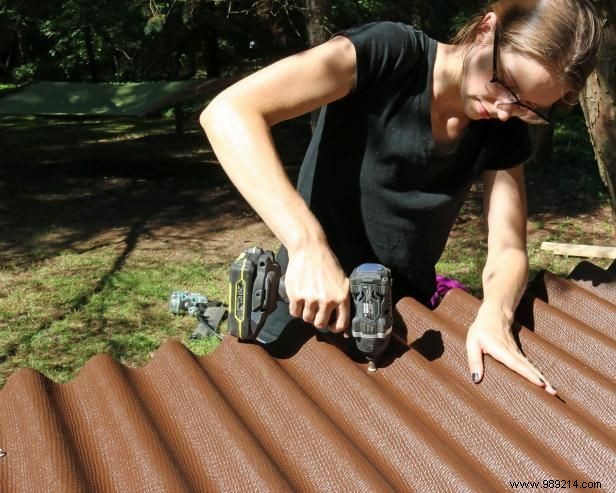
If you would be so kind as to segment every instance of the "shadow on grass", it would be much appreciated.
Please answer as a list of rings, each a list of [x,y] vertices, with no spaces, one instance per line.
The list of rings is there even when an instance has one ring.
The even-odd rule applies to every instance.
[[[217,163],[204,135],[194,120],[183,136],[175,135],[172,119],[141,121],[130,120],[96,121],[51,120],[40,118],[2,118],[3,134],[3,160],[0,172],[0,267],[15,266],[53,257],[63,250],[81,246],[85,250],[91,247],[86,242],[106,232],[112,232],[111,244],[127,230],[127,241],[135,243],[142,232],[164,227],[186,231],[197,220],[203,224],[198,233],[205,234],[236,227],[235,219],[256,215],[231,184],[222,169]],[[307,124],[281,128],[279,139],[297,142],[295,146],[283,145],[285,162],[297,165],[301,157],[297,147],[308,140]],[[208,224],[207,220],[225,218]]]
[[[32,331],[27,332],[18,340],[13,342],[0,357],[0,363],[14,356],[17,352],[20,346],[29,346],[33,337],[47,330],[55,323],[63,321],[66,317],[80,311],[89,304],[92,297],[98,293],[102,292],[109,284],[117,272],[121,270],[126,260],[135,247],[140,233],[143,228],[144,221],[142,220],[132,225],[125,239],[125,248],[117,258],[112,266],[90,290],[84,292],[68,303],[66,309],[56,316],[46,320]]]

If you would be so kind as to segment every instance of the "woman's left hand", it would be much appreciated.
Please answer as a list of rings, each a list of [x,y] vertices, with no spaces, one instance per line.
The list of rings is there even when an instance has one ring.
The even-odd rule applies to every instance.
[[[553,395],[557,394],[556,390],[536,367],[522,354],[515,341],[511,331],[510,323],[505,315],[497,309],[484,304],[480,309],[476,319],[470,327],[467,335],[466,346],[472,382],[478,383],[482,380],[484,373],[483,355],[488,354],[525,378],[536,385],[542,387],[549,393]]]

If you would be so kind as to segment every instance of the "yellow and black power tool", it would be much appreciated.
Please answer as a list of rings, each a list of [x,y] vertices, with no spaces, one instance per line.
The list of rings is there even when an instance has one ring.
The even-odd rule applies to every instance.
[[[281,267],[272,251],[265,251],[258,247],[251,247],[243,252],[233,263],[229,272],[229,299],[228,332],[241,340],[258,340],[262,342],[271,342],[272,337],[262,337],[261,332],[269,317],[286,310],[288,319],[288,301]],[[390,270],[379,264],[367,263],[355,268],[350,277],[350,285],[351,297],[354,303],[354,313],[350,331],[359,349],[370,363],[369,370],[375,370],[377,362],[388,345],[392,330],[392,282]]]

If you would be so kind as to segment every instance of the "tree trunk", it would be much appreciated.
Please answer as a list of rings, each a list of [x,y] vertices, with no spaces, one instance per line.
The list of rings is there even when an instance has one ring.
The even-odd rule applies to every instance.
[[[92,34],[92,30],[90,25],[86,25],[84,28],[84,33],[86,52],[88,60],[88,64],[90,69],[91,79],[94,82],[98,82],[98,73],[93,44]]]
[[[597,68],[590,76],[581,97],[581,103],[602,178],[610,193],[614,221],[616,221],[616,148],[614,144],[616,140],[616,57],[616,0],[595,0],[602,13],[604,21],[604,44]]]
[[[12,47],[9,47],[4,60],[0,62],[0,74],[8,73],[10,69],[12,58]]]
[[[331,9],[331,0],[306,0],[306,23],[309,45],[311,47],[315,46],[325,41],[328,36],[328,31],[326,27],[326,21]]]

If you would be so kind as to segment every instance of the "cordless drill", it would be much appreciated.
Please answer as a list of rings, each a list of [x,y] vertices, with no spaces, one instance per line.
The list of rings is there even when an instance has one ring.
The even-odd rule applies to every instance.
[[[284,281],[280,265],[271,251],[265,251],[258,247],[253,247],[244,251],[232,264],[229,273],[229,304],[228,329],[230,334],[242,340],[253,340],[259,338],[259,334],[267,319],[281,303],[288,303]],[[355,340],[357,346],[369,362],[369,370],[374,371],[377,363],[389,342],[392,329],[392,298],[391,289],[392,283],[390,270],[379,264],[367,263],[355,268],[350,277],[350,285],[351,297],[354,303],[354,314],[351,325],[351,334]]]

